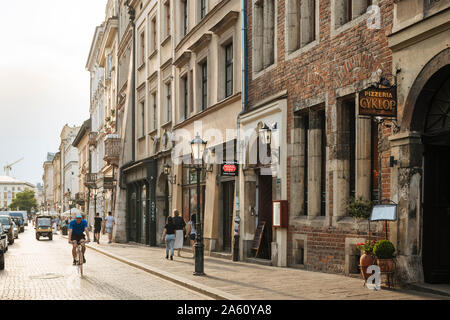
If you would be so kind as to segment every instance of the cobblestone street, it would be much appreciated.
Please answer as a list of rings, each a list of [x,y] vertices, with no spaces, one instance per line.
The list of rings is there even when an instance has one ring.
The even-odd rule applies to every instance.
[[[204,296],[107,257],[92,250],[87,250],[86,255],[87,262],[84,269],[84,277],[80,278],[76,267],[72,265],[71,251],[67,239],[55,234],[52,242],[43,237],[39,242],[34,238],[34,229],[29,225],[25,232],[21,234],[5,255],[5,270],[0,271],[0,300],[40,300],[67,299],[74,300],[78,299],[87,300],[103,299],[108,300],[136,300],[147,299],[151,300],[208,299]]]

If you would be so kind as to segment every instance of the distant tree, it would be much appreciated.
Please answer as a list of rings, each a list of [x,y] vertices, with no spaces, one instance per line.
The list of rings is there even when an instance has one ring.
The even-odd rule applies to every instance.
[[[34,191],[30,190],[26,190],[24,191],[16,194],[16,197],[12,202],[9,207],[12,210],[17,210],[26,211],[29,213],[33,208],[36,210],[38,206],[37,200],[36,200]]]

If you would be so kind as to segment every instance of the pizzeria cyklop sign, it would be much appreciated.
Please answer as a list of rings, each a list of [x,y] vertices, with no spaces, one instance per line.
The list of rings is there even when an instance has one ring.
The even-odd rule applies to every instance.
[[[221,165],[221,172],[222,176],[237,176],[238,174],[238,166],[237,162],[226,162]]]
[[[359,92],[359,114],[362,115],[371,116],[392,117],[397,118],[397,102],[396,87],[388,88],[378,88],[372,87]]]

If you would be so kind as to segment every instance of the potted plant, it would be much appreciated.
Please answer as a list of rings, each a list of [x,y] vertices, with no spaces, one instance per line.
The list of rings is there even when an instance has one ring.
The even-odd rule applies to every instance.
[[[394,259],[395,248],[393,244],[388,240],[379,240],[375,245],[373,251],[377,259],[377,263],[379,267],[381,272],[393,272],[395,266],[393,257]]]
[[[358,198],[354,198],[350,199],[350,200],[347,207],[349,215],[355,218],[356,219],[367,219],[369,218],[374,205],[373,201],[365,200],[361,197]]]
[[[363,253],[360,258],[360,267],[365,280],[366,280],[372,275],[368,273],[367,272],[367,268],[375,263],[375,257],[373,253],[373,249],[376,242],[373,240],[371,241],[367,240],[366,242],[362,243],[357,243],[357,248]]]

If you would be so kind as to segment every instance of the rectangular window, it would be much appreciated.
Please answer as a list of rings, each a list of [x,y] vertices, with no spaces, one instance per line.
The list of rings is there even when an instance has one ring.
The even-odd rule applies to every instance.
[[[152,52],[154,52],[157,48],[157,25],[156,18],[155,16],[152,20],[151,24],[152,28]]]
[[[206,13],[206,0],[200,0],[200,18],[203,19],[205,17]]]
[[[187,0],[182,0],[182,4],[183,8],[182,10],[183,16],[183,35],[186,35],[188,32],[188,9]]]
[[[356,180],[356,120],[355,111],[356,107],[354,98],[343,101],[343,107],[344,117],[346,124],[343,132],[344,134],[344,142],[345,148],[348,152],[347,158],[349,162],[348,168],[349,172],[348,174],[349,178],[349,198],[355,198]]]
[[[325,217],[326,213],[326,119],[325,110],[321,110],[318,115],[319,117],[321,132],[321,181],[320,185],[321,199],[321,204],[320,215]]]
[[[170,0],[169,0],[165,3],[164,8],[165,8],[166,20],[166,37],[170,35],[171,25],[170,27],[171,21],[170,4]]]
[[[202,110],[206,109],[207,107],[207,62],[204,62],[201,66],[201,93],[202,91],[201,102]]]
[[[316,39],[316,31],[315,24],[316,0],[289,0],[288,4],[286,21],[287,23],[287,30],[288,34],[287,39],[287,47],[289,52],[292,52],[302,47]]]
[[[343,25],[352,20],[365,13],[370,5],[372,5],[372,0],[336,0],[336,27]]]
[[[153,103],[152,110],[152,130],[155,130],[157,127],[157,96],[156,92],[152,94],[152,99]]]
[[[274,63],[275,43],[275,0],[259,0],[255,1],[253,30],[254,38],[253,54],[254,60],[254,70],[258,72],[268,67]]]
[[[183,108],[184,114],[183,112],[184,118],[185,119],[187,119],[188,115],[188,110],[189,112],[188,105],[188,89],[189,91],[188,82],[188,77],[186,76],[182,79],[183,89]]]
[[[303,117],[303,124],[305,141],[304,148],[304,215],[308,215],[308,166],[309,162],[308,159],[309,155],[308,150],[309,145],[308,141],[309,125],[309,114],[305,114]]]
[[[225,47],[225,97],[228,97],[232,95],[233,91],[233,44],[231,43]]]
[[[145,120],[144,122],[145,116],[145,103],[144,101],[140,103],[140,110],[139,129],[138,136],[139,138],[144,137],[145,133]]]
[[[167,83],[169,84],[166,84],[166,92],[167,94],[166,99],[166,103],[167,111],[166,109],[167,122],[171,121],[172,115],[171,111],[172,113],[171,88],[171,83]]]
[[[379,177],[380,171],[379,148],[378,126],[376,122],[372,121],[371,128],[371,173],[372,171],[371,178],[371,201],[377,201],[380,199],[379,194]]]
[[[142,32],[140,36],[140,50],[139,55],[140,53],[140,59],[139,61],[141,66],[145,61],[145,32]]]

